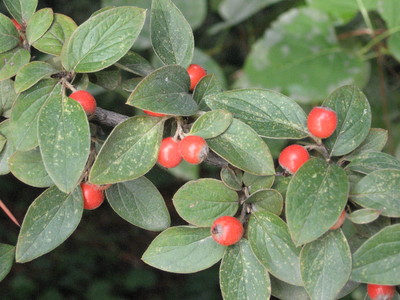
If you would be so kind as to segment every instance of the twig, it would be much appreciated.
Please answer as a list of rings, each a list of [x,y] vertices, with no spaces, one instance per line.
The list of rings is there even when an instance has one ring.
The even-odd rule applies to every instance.
[[[128,119],[129,117],[125,115],[124,115],[111,111],[98,107],[97,106],[94,116],[92,120],[96,122],[107,126],[114,127],[118,125],[120,123]]]
[[[0,207],[6,214],[16,225],[20,227],[20,225],[16,218],[15,217],[12,213],[2,201],[0,199]]]

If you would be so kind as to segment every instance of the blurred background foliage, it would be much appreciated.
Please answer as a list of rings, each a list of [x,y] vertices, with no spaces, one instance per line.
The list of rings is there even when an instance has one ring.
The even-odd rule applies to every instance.
[[[215,73],[226,89],[249,87],[261,87],[277,90],[295,99],[309,112],[311,106],[321,103],[328,94],[341,85],[356,84],[365,92],[371,104],[373,115],[373,127],[388,128],[390,135],[385,151],[400,157],[400,121],[400,78],[400,19],[395,12],[400,12],[400,1],[391,0],[173,0],[185,16],[194,30],[196,48],[193,62],[203,65],[209,73]],[[97,210],[86,212],[76,232],[64,243],[54,251],[30,263],[14,265],[12,271],[0,285],[0,299],[173,299],[221,299],[218,283],[218,266],[195,274],[187,275],[171,274],[159,271],[142,263],[140,257],[157,233],[148,232],[130,225],[114,213],[106,203]],[[185,181],[201,177],[219,177],[219,170],[209,166],[196,167],[182,164],[177,168],[166,171],[156,167],[147,176],[160,189],[170,210],[173,225],[183,224],[172,208],[171,199],[174,193]],[[151,0],[39,0],[39,8],[50,7],[56,12],[66,14],[80,24],[98,9],[108,6],[133,5],[150,9]],[[90,84],[89,88],[96,96],[99,106],[129,115],[141,114],[125,104],[131,79],[127,73],[113,79],[108,76],[105,83]],[[1,198],[21,222],[29,204],[43,191],[22,184],[11,175],[0,176]],[[133,48],[156,66],[161,65],[151,49],[148,20]],[[2,243],[15,244],[19,229],[0,211],[0,239]],[[269,140],[267,142],[276,158],[285,141]],[[365,287],[361,286],[346,299],[364,299]],[[124,87],[113,91],[104,89],[114,81]],[[9,15],[1,2],[0,12]]]

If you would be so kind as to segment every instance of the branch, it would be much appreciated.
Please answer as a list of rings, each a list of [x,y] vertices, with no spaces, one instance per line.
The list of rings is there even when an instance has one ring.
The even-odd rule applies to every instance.
[[[15,217],[12,213],[2,201],[0,199],[0,207],[6,214],[10,219],[11,220],[18,226],[20,227],[20,225],[16,218]]]
[[[111,111],[98,107],[97,107],[94,115],[92,119],[94,121],[103,125],[109,126],[110,127],[114,127],[118,125],[120,123],[128,119],[129,117],[125,115],[124,115]]]

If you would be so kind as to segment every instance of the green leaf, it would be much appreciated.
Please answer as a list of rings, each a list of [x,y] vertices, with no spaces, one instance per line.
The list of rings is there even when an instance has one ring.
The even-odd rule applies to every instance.
[[[59,97],[51,97],[44,105],[40,113],[38,121],[38,137],[41,154],[46,169],[50,177],[60,190],[67,193],[72,192],[78,184],[90,153],[90,132],[87,117],[81,105],[76,101],[68,97]]]
[[[289,229],[292,238],[296,245],[300,245],[308,243],[323,235],[330,227],[334,225],[342,212],[347,202],[349,190],[349,182],[346,174],[344,170],[335,164],[329,164],[321,159],[316,158],[312,158],[305,163],[296,173],[291,180],[289,184],[286,196],[286,216]]]
[[[147,173],[156,163],[163,132],[164,122],[164,118],[156,118],[144,116],[139,116],[128,119],[116,126],[107,139],[99,153],[90,173],[90,182],[97,184],[115,183],[135,179]]]
[[[224,110],[215,110],[206,113],[199,117],[193,124],[189,133],[191,135],[195,135],[203,137],[204,139],[208,139],[213,138],[225,132],[232,122],[233,118],[232,114],[228,111]]]
[[[258,176],[248,173],[244,173],[243,180],[244,184],[248,187],[250,194],[262,189],[267,189],[271,188],[275,180],[275,176]]]
[[[0,152],[4,149],[5,143],[6,145],[7,140],[4,136],[0,135]]]
[[[361,173],[368,174],[374,171],[382,169],[395,169],[400,170],[400,161],[388,154],[380,152],[368,152],[359,155],[352,159],[350,164],[345,167],[352,171]]]
[[[257,258],[268,270],[274,276],[288,283],[295,285],[303,285],[300,273],[300,259],[299,261],[300,248],[296,248],[289,234],[287,226],[279,217],[274,214],[265,211],[251,214],[251,215],[248,227],[248,238],[252,249]]]
[[[374,221],[379,217],[381,212],[377,210],[373,209],[365,208],[367,209],[359,209],[354,211],[350,214],[347,217],[350,221],[356,224],[365,224],[370,223]]]
[[[332,93],[323,103],[323,105],[332,109],[336,112],[338,118],[338,122],[336,130],[329,138],[325,140],[325,144],[331,156],[342,156],[356,149],[366,138],[368,136],[371,124],[371,110],[367,99],[360,89],[355,86],[343,86]]]
[[[95,73],[91,73],[88,75],[91,82],[97,85],[109,90],[113,90],[117,88],[121,85],[122,78],[120,70],[116,67],[115,66],[111,66]]]
[[[220,156],[236,167],[247,172],[257,175],[270,175],[275,174],[274,164],[268,147],[265,143],[250,126],[247,125],[236,119],[235,118],[229,128],[222,134],[214,138],[207,140],[209,147]]]
[[[92,17],[78,27],[64,46],[61,55],[62,63],[66,70],[84,73],[99,71],[111,65],[116,62],[126,54],[133,44],[140,32],[144,23],[145,17],[145,10],[137,7],[125,6],[127,7],[118,7],[107,10]]]
[[[370,152],[381,152],[384,147],[388,139],[388,131],[384,129],[376,128],[371,128],[367,136],[363,142],[352,152],[345,157],[346,160],[351,160],[356,157],[360,154]]]
[[[10,79],[6,79],[1,81],[0,82],[0,115],[2,115],[6,117],[9,117],[11,110],[11,108],[13,105],[18,96],[14,89],[14,82]]]
[[[235,169],[232,169],[228,167],[223,167],[220,173],[220,177],[223,183],[229,188],[238,191],[242,190],[242,180],[243,172],[239,170]]]
[[[182,67],[175,65],[170,65],[158,69],[143,79],[134,90],[127,100],[127,104],[146,110],[159,113],[163,113],[169,115],[178,115],[189,116],[194,114],[197,112],[198,108],[196,103],[188,92],[190,81],[187,71]]]
[[[11,138],[18,151],[26,151],[34,148],[38,145],[37,124],[39,118],[40,112],[45,104],[52,99],[60,99],[62,96],[62,89],[61,85],[58,85],[56,80],[49,79],[41,81],[28,90],[20,94],[13,107],[11,114],[11,122],[13,129],[13,134]]]
[[[124,219],[134,225],[147,230],[156,231],[164,230],[170,226],[170,218],[169,213],[162,196],[155,186],[153,185],[151,181],[144,177],[141,177],[131,181],[127,181],[115,184],[106,190],[107,199],[114,211]]]
[[[53,15],[54,19],[53,22],[47,32],[43,36],[33,43],[33,47],[42,52],[58,56],[61,54],[62,48],[64,44],[70,37],[77,27],[76,23],[69,17],[65,15],[56,13]]]
[[[39,148],[34,149],[26,152],[15,152],[9,159],[9,164],[10,170],[14,176],[23,182],[29,185],[37,187],[48,187],[54,185],[45,168],[41,155]]]
[[[17,46],[20,41],[19,36],[19,34],[16,28],[10,19],[6,16],[0,13],[0,53],[2,53],[10,50]]]
[[[289,284],[276,278],[272,276],[270,276],[272,291],[272,295],[282,300],[310,300],[310,299],[304,287],[302,286],[297,286]]]
[[[363,207],[379,210],[383,216],[394,217],[400,217],[400,170],[388,169],[381,170],[378,170],[370,173],[357,183],[352,190],[350,196],[352,200]]]
[[[174,4],[177,6],[191,26],[193,30],[198,28],[203,22],[207,15],[207,0],[188,1],[186,0],[173,0]]]
[[[4,0],[4,4],[6,5],[7,9],[14,18],[21,24],[25,22],[28,22],[33,15],[36,10],[36,9],[38,2],[37,0]]]
[[[340,46],[334,27],[326,14],[311,8],[303,7],[290,9],[284,13],[267,29],[262,38],[255,43],[245,62],[244,69],[244,74],[235,85],[240,87],[259,86],[271,89],[277,90],[290,97],[299,101],[308,103],[320,99],[342,85],[347,84],[365,85],[370,74],[369,63],[355,52]]]
[[[28,89],[37,83],[42,79],[51,75],[58,72],[53,66],[45,62],[39,61],[34,61],[29,63],[22,67],[16,76],[15,81],[15,91],[18,93],[22,92]]]
[[[165,65],[175,64],[180,65],[185,68],[192,62],[194,47],[194,39],[191,27],[182,14],[172,1],[168,0],[153,0],[151,8],[151,17],[150,21],[151,39],[154,50],[156,54]]]
[[[239,243],[227,248],[226,252],[222,260],[219,273],[220,279],[220,287],[224,299],[236,300],[257,299],[269,299],[271,292],[270,279],[267,270],[260,263],[254,255],[250,247],[249,243],[246,239],[242,239]]]
[[[6,120],[0,123],[0,134],[6,138],[7,142],[3,149],[0,153],[0,175],[2,175],[6,174],[10,172],[8,161],[11,155],[16,151],[15,147],[11,141],[10,142],[10,137],[11,137],[13,133],[13,129],[10,125],[10,120]]]
[[[29,62],[30,58],[30,54],[27,50],[20,48],[16,48],[10,51],[0,54],[0,80],[2,80],[10,78],[17,74],[22,67]]]
[[[10,271],[14,262],[15,250],[15,246],[4,244],[0,244],[0,281],[2,281]]]
[[[386,227],[370,238],[353,254],[353,267],[351,275],[352,280],[365,283],[370,283],[386,285],[400,285],[400,278],[398,275],[398,266],[400,263],[400,254],[399,250],[400,246],[400,224],[389,226]]]
[[[134,77],[136,78],[127,79],[129,80],[124,80],[121,85],[122,89],[128,92],[133,92],[134,90],[141,81],[143,79],[139,77]]]
[[[283,206],[283,198],[281,194],[277,191],[272,189],[261,189],[251,195],[246,201],[246,203],[251,204],[251,208],[252,212],[259,212],[266,211],[270,212],[279,216],[282,212]]]
[[[379,1],[379,10],[381,17],[385,20],[386,24],[389,29],[394,28],[400,26],[400,17],[396,14],[394,12],[400,9],[400,6],[398,1],[394,0],[387,0],[383,1]]]
[[[214,74],[210,74],[205,76],[198,82],[193,92],[193,98],[199,106],[199,110],[208,111],[206,110],[210,110],[205,102],[205,97],[209,95],[216,94],[222,92],[222,86],[215,75]]]
[[[116,66],[121,69],[134,74],[141,76],[146,76],[153,72],[155,70],[153,66],[144,58],[135,52],[131,51],[127,51],[129,52],[121,58],[115,65]]]
[[[201,227],[211,226],[217,217],[226,216],[234,216],[238,209],[239,204],[237,193],[225,186],[221,181],[213,179],[198,179],[200,180],[191,181],[183,185],[175,194],[173,198],[173,203],[178,214],[186,221],[191,224]]]
[[[25,263],[51,251],[64,242],[76,229],[81,219],[83,211],[83,202],[81,190],[78,186],[72,193],[66,194],[62,192],[55,187],[52,187],[43,192],[30,206],[23,221],[16,248],[16,261],[20,263]]]
[[[337,295],[348,281],[351,272],[352,262],[350,249],[346,239],[340,229],[334,231],[330,231],[320,238],[304,246],[300,254],[301,272],[305,287],[307,291],[312,299],[330,299],[335,300]]]
[[[35,12],[35,13],[32,17],[27,26],[26,31],[26,36],[29,43],[31,45],[45,34],[52,24],[54,19],[53,10],[50,8],[45,8]]]
[[[180,226],[176,227],[172,227],[164,231],[153,240],[143,255],[142,260],[146,263],[154,267],[168,272],[179,273],[192,273],[209,268],[221,259],[225,251],[226,247],[215,242],[211,236],[209,228],[199,228],[187,226]]]

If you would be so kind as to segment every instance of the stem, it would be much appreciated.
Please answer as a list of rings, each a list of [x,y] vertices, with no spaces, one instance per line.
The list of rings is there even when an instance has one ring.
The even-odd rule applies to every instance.
[[[357,0],[357,3],[363,18],[368,28],[371,32],[374,32],[374,28],[373,28],[371,20],[368,14],[368,12],[363,2],[363,0]]]
[[[97,107],[94,115],[92,120],[96,122],[110,127],[114,127],[118,125],[120,123],[128,119],[130,117],[129,116],[124,115],[111,111],[98,107]]]
[[[15,217],[3,202],[0,199],[0,207],[6,214],[16,225],[20,227],[20,225],[16,218]]]
[[[383,40],[387,38],[393,34],[399,32],[400,30],[400,25],[399,27],[395,27],[385,31],[378,35],[374,36],[374,38],[370,41],[360,50],[360,54],[363,55],[370,51],[370,50],[378,44]]]
[[[62,85],[69,89],[73,92],[76,92],[77,91],[73,85],[64,78],[62,78],[61,81]]]

